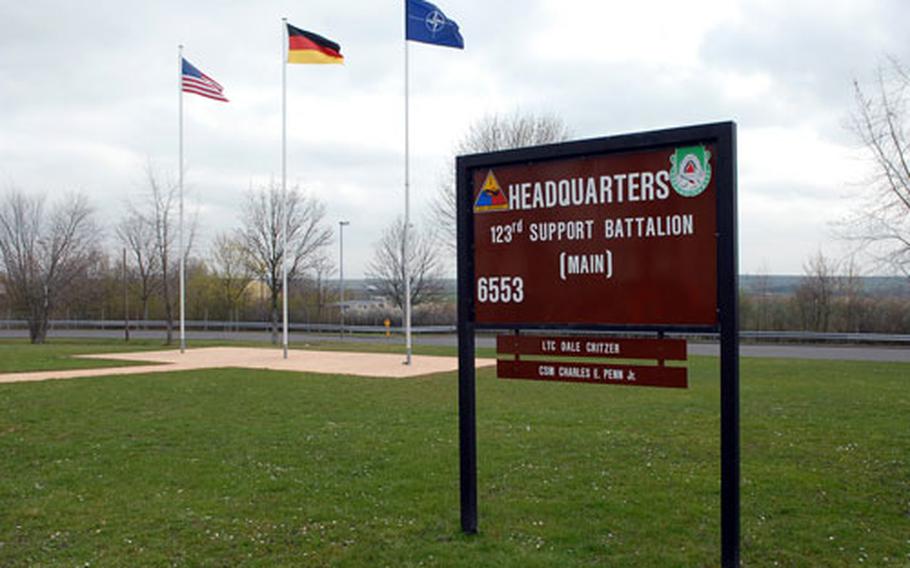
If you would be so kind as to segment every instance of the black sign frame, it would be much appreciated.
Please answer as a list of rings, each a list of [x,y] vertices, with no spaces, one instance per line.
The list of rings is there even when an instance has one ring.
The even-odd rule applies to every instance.
[[[460,156],[456,160],[457,184],[457,214],[459,409],[461,528],[466,534],[476,534],[478,526],[475,359],[475,331],[479,329],[504,329],[496,325],[479,325],[475,323],[474,201],[473,172],[477,169],[615,153],[652,150],[667,146],[686,146],[701,143],[713,143],[717,151],[714,174],[716,178],[717,262],[717,296],[718,326],[694,326],[614,325],[547,325],[548,330],[594,330],[632,332],[718,333],[720,337],[721,413],[720,434],[721,460],[721,562],[724,567],[740,566],[740,452],[738,268],[736,126],[735,122],[721,122],[488,153]],[[540,325],[522,325],[518,322],[508,329],[542,329]]]

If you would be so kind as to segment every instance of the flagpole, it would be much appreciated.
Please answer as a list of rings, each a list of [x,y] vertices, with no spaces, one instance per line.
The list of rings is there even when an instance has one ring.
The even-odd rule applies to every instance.
[[[410,185],[409,174],[409,51],[407,37],[408,13],[407,0],[404,4],[405,27],[404,34],[405,38],[404,42],[405,108],[405,177],[404,181],[405,197],[405,214],[402,241],[402,261],[405,295],[405,311],[406,359],[404,364],[411,365],[412,357],[411,312],[411,296],[408,254],[408,238],[410,230],[410,202],[409,189]]]
[[[282,18],[282,36],[283,40],[282,51],[282,197],[282,269],[283,323],[283,358],[288,359],[288,256],[287,252],[288,236],[287,178],[286,105],[286,88],[287,48],[288,44],[287,33],[287,18]]]
[[[179,265],[180,325],[180,354],[184,353],[186,348],[185,327],[185,262],[184,239],[184,161],[183,138],[183,66],[182,45],[178,45],[178,65],[179,131],[179,227],[179,250],[180,260]]]

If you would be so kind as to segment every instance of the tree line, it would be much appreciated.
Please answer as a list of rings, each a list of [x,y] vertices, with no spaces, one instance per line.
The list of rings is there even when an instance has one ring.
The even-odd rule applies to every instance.
[[[294,187],[284,192],[276,182],[248,190],[236,230],[216,234],[206,254],[197,254],[197,222],[193,217],[185,221],[184,249],[179,251],[178,224],[178,187],[149,166],[141,196],[127,204],[126,213],[105,235],[96,211],[85,194],[68,194],[53,200],[12,187],[0,194],[0,304],[5,310],[2,319],[26,319],[32,343],[45,343],[50,319],[164,320],[166,344],[172,344],[179,311],[179,267],[181,255],[186,259],[187,320],[269,321],[273,342],[277,342],[283,289],[283,262],[287,257],[289,313],[295,322],[334,322],[338,320],[338,289],[332,280],[337,270],[330,249],[334,236],[323,201]],[[394,307],[402,305],[402,222],[396,221],[388,227],[379,241],[367,274],[377,292]],[[408,254],[414,306],[430,303],[442,296],[442,266],[435,241],[416,231]],[[286,250],[282,233],[287,218]]]
[[[740,329],[754,331],[793,331],[910,334],[910,296],[906,293],[879,293],[868,289],[853,258],[841,261],[825,255],[819,251],[808,258],[804,264],[804,271],[793,291],[784,294],[771,287],[771,277],[766,274],[757,275],[750,286],[742,288],[740,296]]]

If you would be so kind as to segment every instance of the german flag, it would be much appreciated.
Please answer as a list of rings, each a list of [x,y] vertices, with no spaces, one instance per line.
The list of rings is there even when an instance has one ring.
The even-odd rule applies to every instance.
[[[288,38],[289,42],[287,62],[298,64],[342,64],[344,59],[340,52],[340,45],[317,34],[303,30],[287,24]]]

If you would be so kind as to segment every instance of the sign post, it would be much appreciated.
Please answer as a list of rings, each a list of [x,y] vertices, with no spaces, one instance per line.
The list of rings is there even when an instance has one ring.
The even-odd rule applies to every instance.
[[[718,333],[721,341],[721,502],[722,566],[737,566],[739,561],[739,420],[735,123],[719,123],[460,157],[457,161],[458,231],[459,405],[462,531],[477,532],[476,423],[474,353],[474,330],[515,330],[516,335],[502,338],[503,345],[514,344],[515,361],[499,361],[499,377],[655,386],[686,387],[685,368],[663,366],[664,358],[655,349],[667,346],[664,333]],[[629,341],[628,348],[638,349],[638,358],[658,359],[658,366],[609,365],[598,363],[520,361],[519,354],[585,355],[547,349],[546,337],[518,335],[518,330],[598,331],[657,335],[653,345]],[[590,356],[610,357],[601,351]]]

